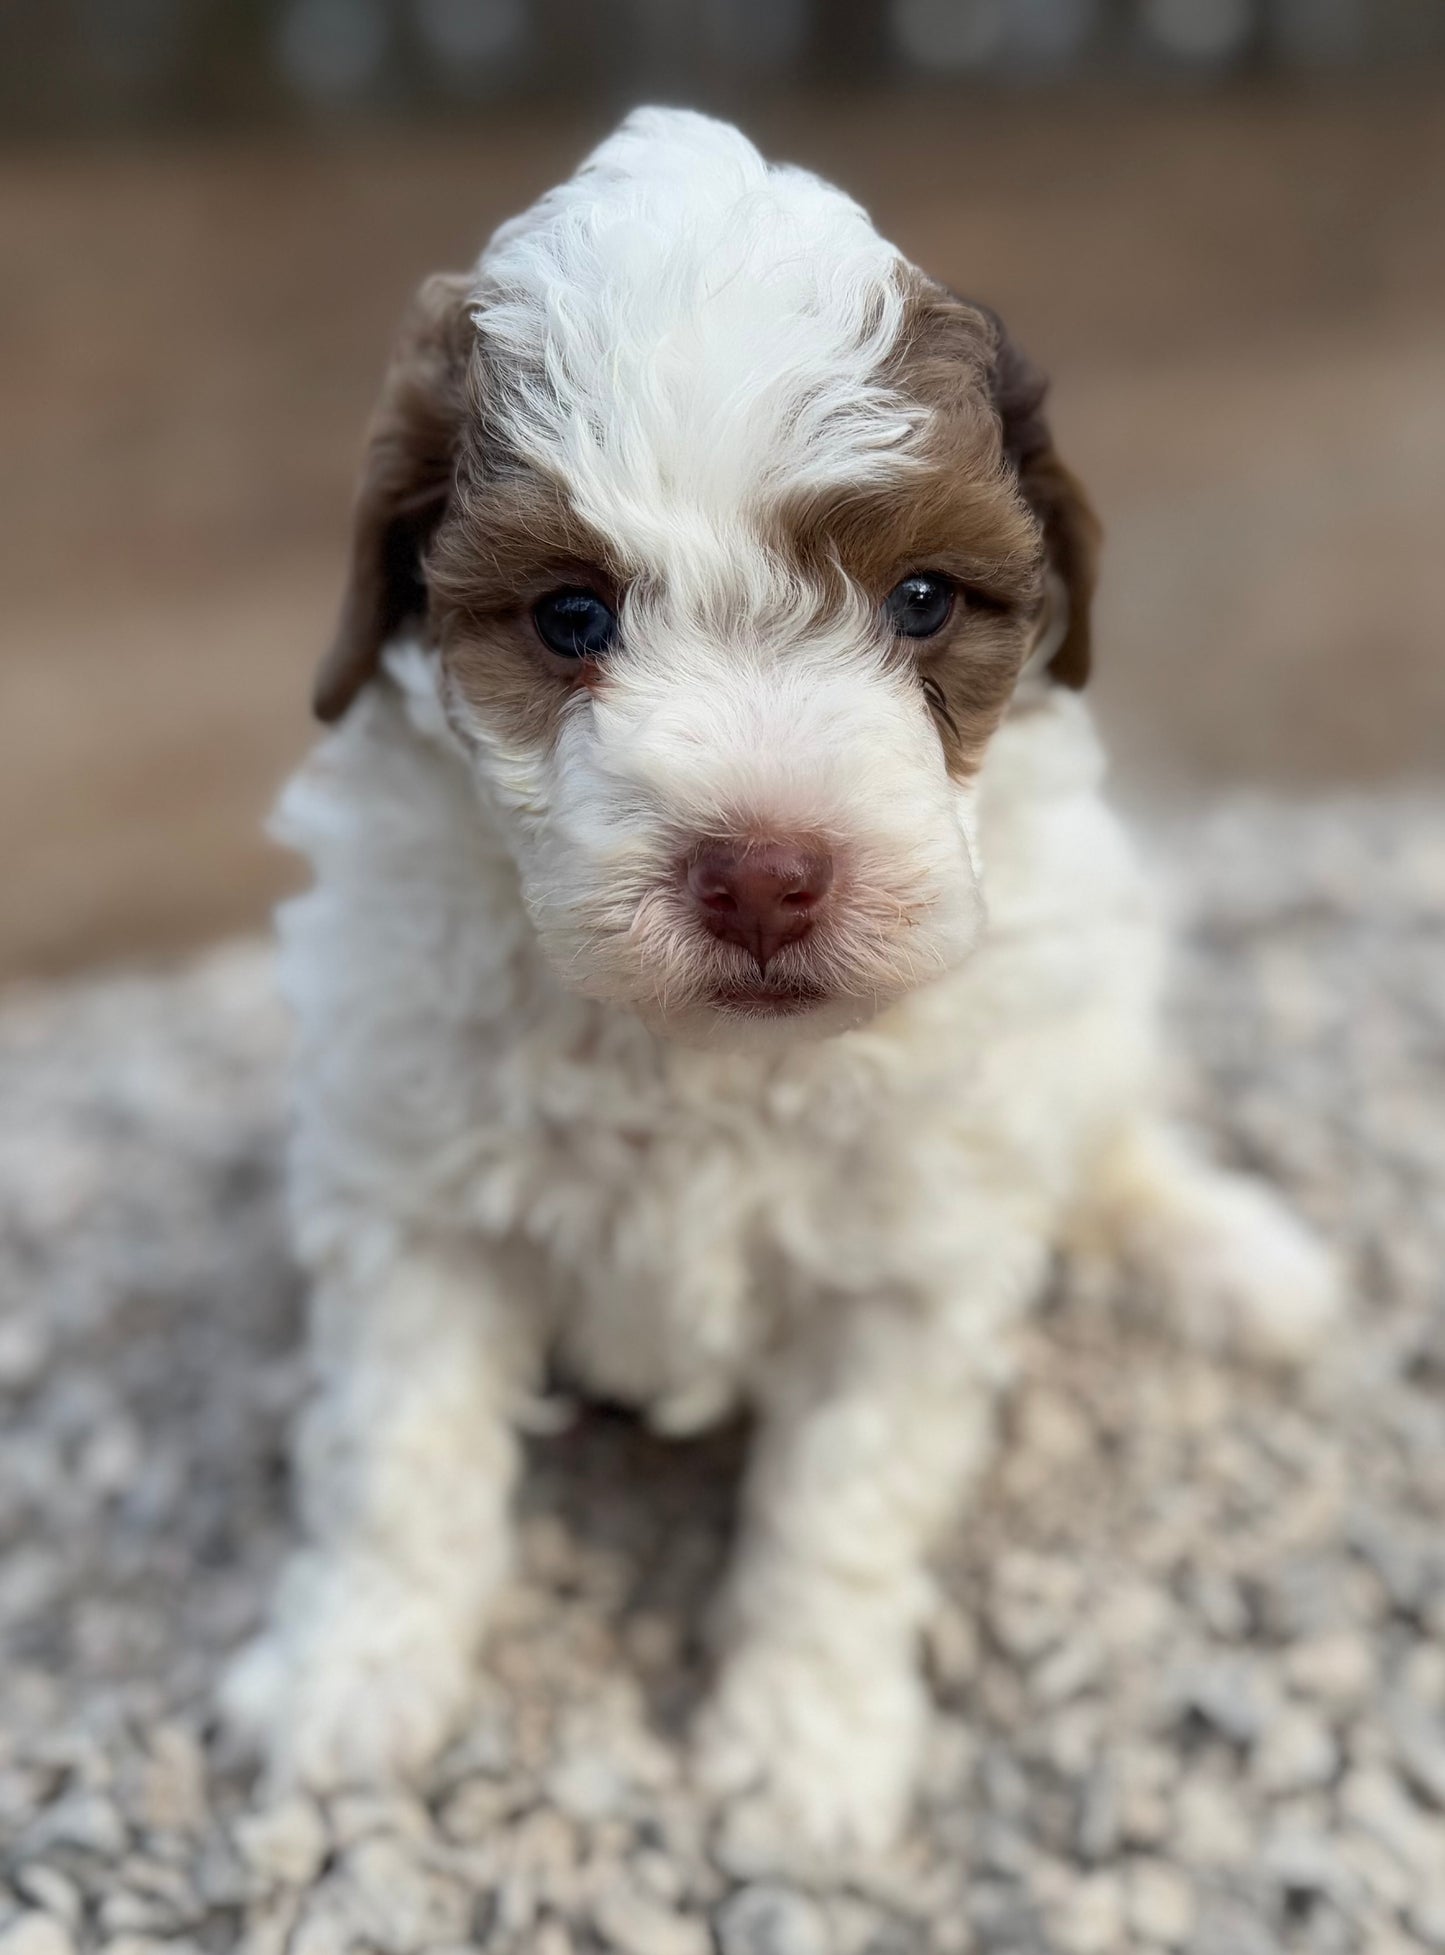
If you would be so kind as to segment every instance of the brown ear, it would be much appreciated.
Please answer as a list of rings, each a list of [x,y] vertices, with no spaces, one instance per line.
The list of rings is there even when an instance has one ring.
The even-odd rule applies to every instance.
[[[1042,523],[1050,570],[1064,593],[1068,610],[1063,635],[1047,667],[1050,678],[1076,690],[1086,684],[1091,664],[1091,612],[1102,528],[1077,478],[1058,456],[1043,409],[1049,382],[1009,337],[995,314],[988,313],[997,333],[992,380],[994,405],[1000,417],[1005,454],[1017,473],[1021,490]]]
[[[335,638],[316,675],[313,708],[324,723],[339,719],[375,673],[384,646],[409,619],[425,617],[427,596],[422,564],[424,551],[451,494],[467,392],[468,355],[473,336],[468,312],[469,278],[457,275],[435,275],[422,284],[403,323],[369,429],[354,510],[346,588]]]

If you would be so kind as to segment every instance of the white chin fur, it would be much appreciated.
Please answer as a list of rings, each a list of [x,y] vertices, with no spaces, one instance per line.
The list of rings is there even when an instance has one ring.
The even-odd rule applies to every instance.
[[[639,1007],[638,1014],[655,1034],[679,1044],[707,1050],[759,1053],[775,1052],[800,1043],[820,1041],[862,1027],[897,1002],[897,998],[835,996],[803,1008],[772,1013],[740,1010],[708,1003],[692,1005],[670,1012],[658,1008]]]

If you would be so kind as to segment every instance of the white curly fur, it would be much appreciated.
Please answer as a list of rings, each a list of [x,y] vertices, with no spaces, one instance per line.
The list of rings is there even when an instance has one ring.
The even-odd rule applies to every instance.
[[[915,1650],[928,1602],[927,1557],[988,1447],[1013,1324],[1041,1291],[1055,1247],[1086,1233],[1231,1337],[1298,1350],[1327,1320],[1333,1290],[1325,1257],[1263,1190],[1212,1171],[1161,1124],[1157,1100],[1158,931],[1127,839],[1100,794],[1101,753],[1079,697],[1027,681],[969,792],[950,783],[926,709],[880,658],[861,617],[822,629],[788,613],[748,515],[790,474],[909,466],[909,419],[872,379],[889,336],[895,256],[851,203],[798,173],[769,173],[734,131],[657,113],[634,119],[575,181],[500,234],[478,273],[480,328],[551,383],[515,394],[514,426],[566,479],[588,518],[666,573],[668,601],[635,623],[614,685],[570,713],[555,752],[510,750],[438,687],[435,654],[407,642],[287,791],[282,831],[315,865],[315,888],[282,912],[282,976],[298,1022],[295,1234],[316,1283],[316,1391],[297,1453],[307,1544],[284,1580],[272,1627],[232,1674],[230,1707],[266,1740],[277,1773],[319,1785],[419,1769],[455,1723],[506,1559],[514,1431],[549,1359],[670,1433],[692,1430],[742,1402],[757,1413],[741,1540],[719,1618],[719,1676],[698,1732],[698,1776],[723,1798],[760,1803],[800,1856],[880,1847],[904,1823],[927,1711]],[[820,1027],[711,1031],[676,915],[648,913],[678,837],[707,830],[720,815],[832,835],[863,895],[835,961],[845,1000]],[[718,658],[705,624],[719,587],[732,612],[770,620]],[[660,331],[669,356],[646,368],[636,347]],[[699,280],[730,295],[716,316],[698,300]]]

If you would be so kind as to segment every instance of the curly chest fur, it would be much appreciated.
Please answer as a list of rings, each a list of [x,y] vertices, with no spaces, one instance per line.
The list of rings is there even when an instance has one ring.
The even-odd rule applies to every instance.
[[[463,1198],[487,1227],[525,1238],[535,1249],[539,1308],[548,1314],[562,1370],[593,1391],[648,1408],[656,1421],[673,1429],[700,1423],[730,1403],[789,1321],[812,1307],[891,1284],[906,1289],[927,1229],[926,1210],[947,1201],[917,1140],[927,1101],[938,1125],[941,1080],[926,1078],[890,1036],[798,1050],[783,1060],[666,1050],[610,1016],[563,1008],[493,1058],[490,1086],[511,1114],[487,1133]]]

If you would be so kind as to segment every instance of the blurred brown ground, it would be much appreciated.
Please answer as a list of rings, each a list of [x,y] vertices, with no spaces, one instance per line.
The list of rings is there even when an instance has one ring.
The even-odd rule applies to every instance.
[[[1242,779],[1298,788],[1438,773],[1445,764],[1445,304],[1445,86],[1427,81],[1375,92],[973,102],[930,96],[770,108],[750,125],[767,147],[842,180],[910,254],[961,289],[994,302],[1056,377],[1056,425],[1109,525],[1098,690],[1129,793],[1145,799]],[[0,160],[0,881],[0,976],[171,949],[258,919],[292,872],[259,831],[273,788],[309,738],[305,687],[331,620],[356,446],[391,328],[412,284],[430,268],[468,263],[492,224],[565,172],[597,130],[542,131],[513,116],[484,132],[17,153]]]

